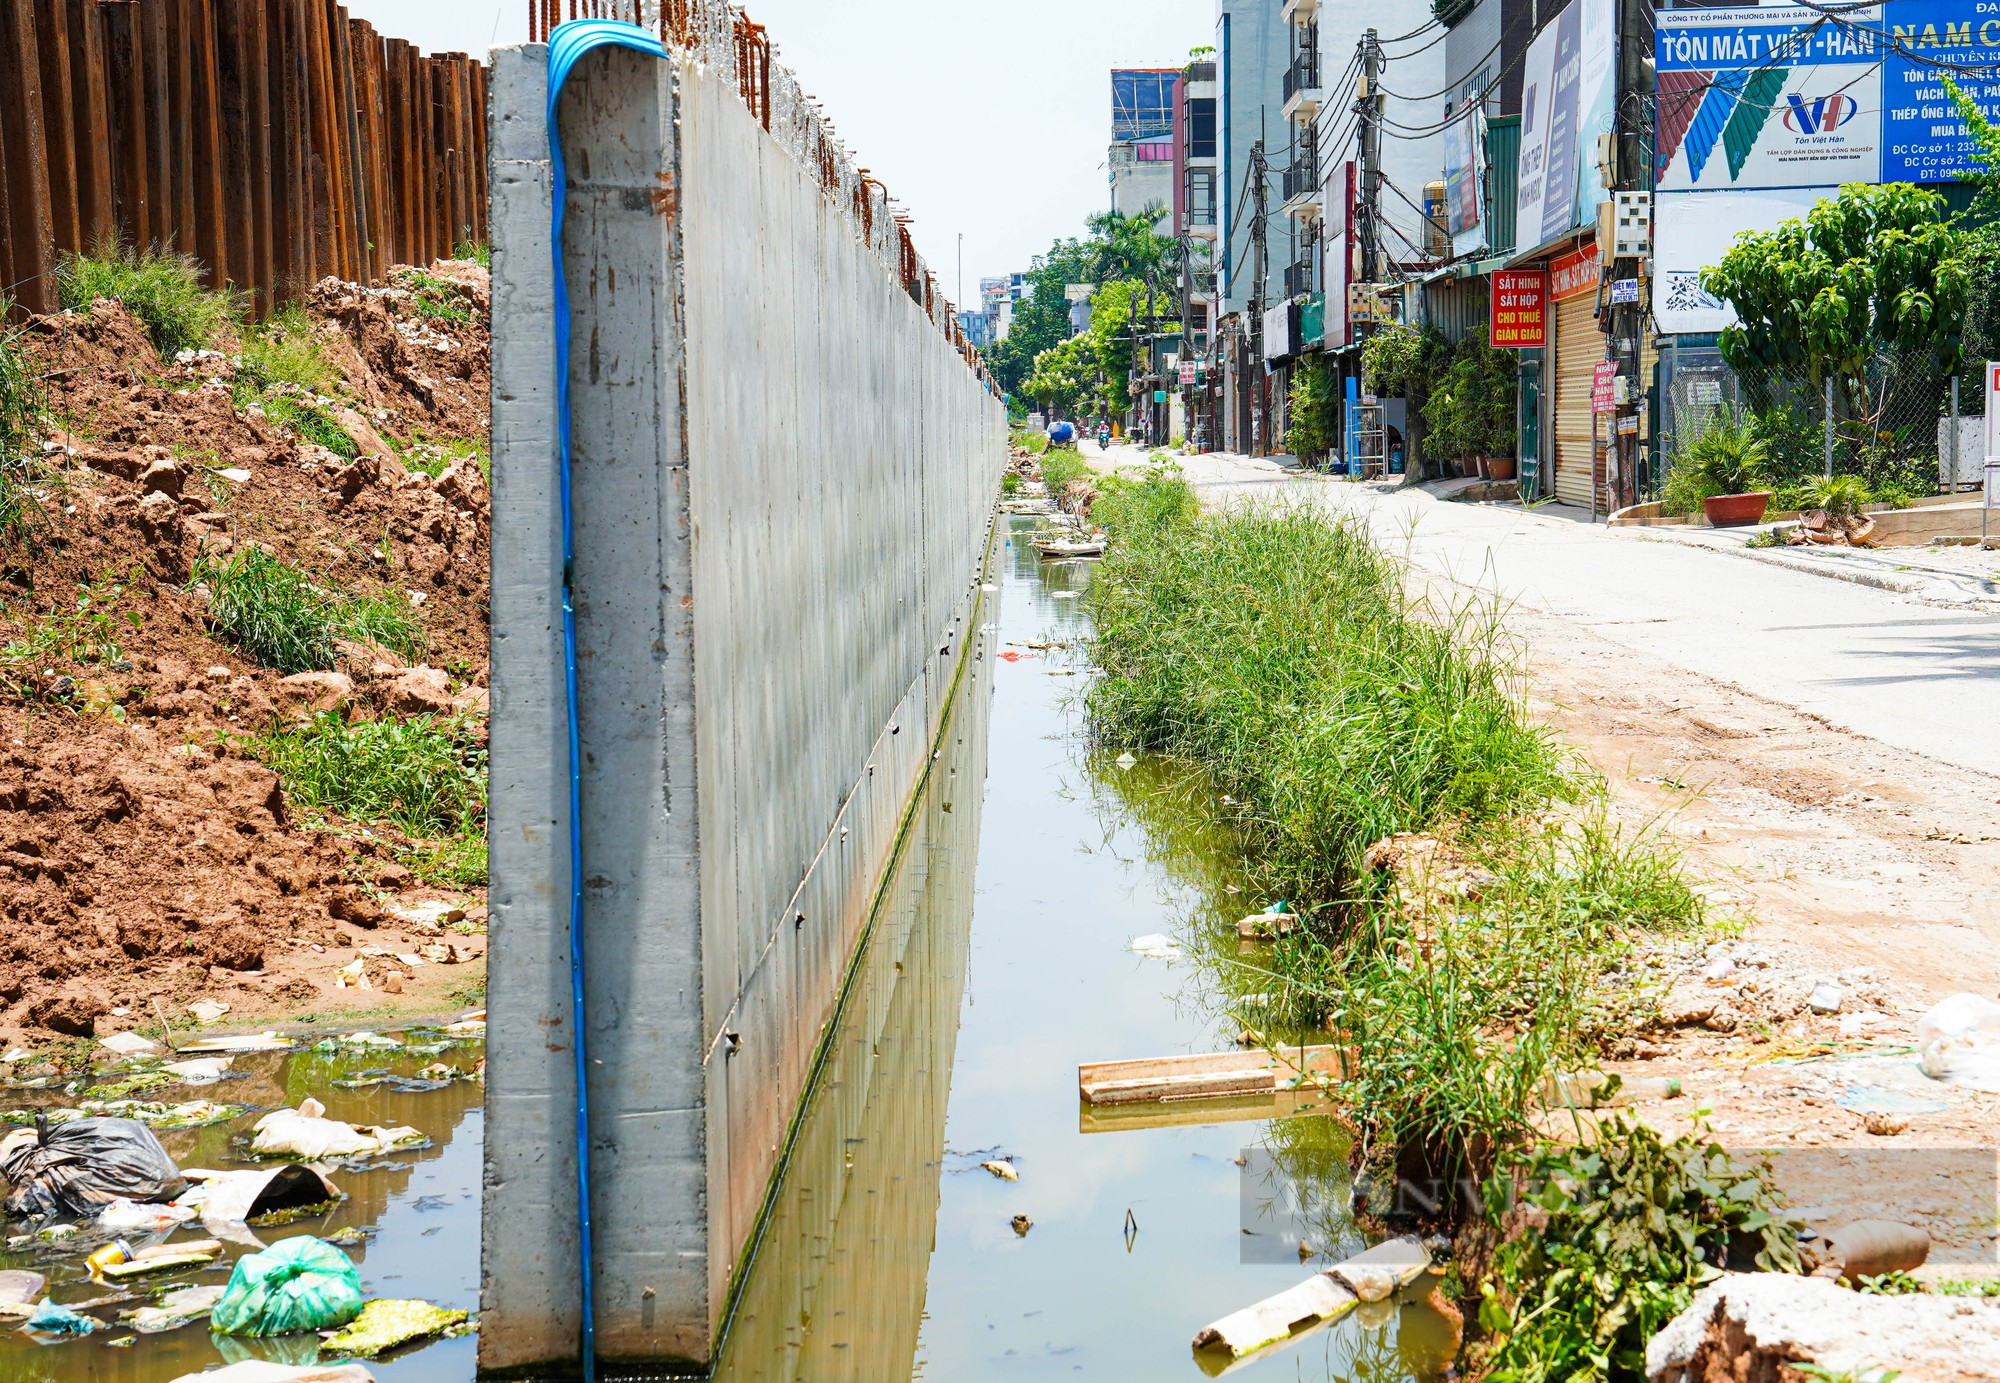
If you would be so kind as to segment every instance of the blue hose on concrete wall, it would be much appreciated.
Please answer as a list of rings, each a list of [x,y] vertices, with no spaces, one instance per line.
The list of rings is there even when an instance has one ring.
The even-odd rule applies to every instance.
[[[547,126],[552,163],[552,246],[558,418],[558,469],[562,538],[562,591],[566,712],[569,765],[570,926],[569,930],[573,1009],[572,1035],[577,1091],[575,1127],[581,1274],[581,1359],[585,1383],[595,1381],[594,1280],[590,1198],[589,1115],[582,920],[583,882],[578,664],[574,590],[574,532],[571,483],[570,336],[571,318],[563,256],[566,174],[556,108],[564,84],[584,55],[602,46],[622,46],[665,59],[667,51],[655,37],[634,24],[606,21],[571,21],[555,28],[549,42]]]

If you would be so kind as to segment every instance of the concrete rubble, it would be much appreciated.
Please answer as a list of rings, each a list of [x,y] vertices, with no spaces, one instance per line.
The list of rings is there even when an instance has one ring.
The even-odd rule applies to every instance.
[[[1648,1383],[1745,1383],[1804,1377],[1780,1366],[1807,1362],[1835,1376],[1871,1377],[1873,1371],[1893,1371],[1899,1383],[1989,1383],[2000,1374],[2000,1300],[1921,1295],[1883,1296],[1859,1294],[1825,1279],[1776,1274],[1730,1274],[1700,1292],[1688,1308],[1654,1337],[1647,1350]]]

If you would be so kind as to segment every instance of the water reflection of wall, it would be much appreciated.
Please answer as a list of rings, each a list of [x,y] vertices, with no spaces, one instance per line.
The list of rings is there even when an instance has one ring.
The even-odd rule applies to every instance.
[[[970,928],[985,776],[994,649],[984,632],[968,666],[947,739],[853,986],[833,1049],[803,1123],[715,1376],[730,1383],[875,1382],[909,1377],[918,1335],[938,1205],[940,1166]]]

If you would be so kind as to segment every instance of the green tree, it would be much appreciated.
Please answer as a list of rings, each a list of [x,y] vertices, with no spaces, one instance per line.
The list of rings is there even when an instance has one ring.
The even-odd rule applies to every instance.
[[[1135,214],[1126,215],[1113,211],[1094,214],[1085,222],[1091,234],[1089,242],[1095,253],[1093,282],[1108,283],[1122,278],[1163,285],[1177,273],[1180,243],[1176,238],[1160,235],[1155,228],[1163,210],[1157,206],[1150,206]]]
[[[1868,360],[1886,348],[1908,355],[1930,354],[1947,371],[1959,367],[1972,263],[1968,236],[1945,217],[1943,197],[1907,184],[1845,186],[1835,197],[1818,202],[1803,219],[1785,221],[1773,232],[1744,232],[1717,265],[1702,271],[1703,287],[1732,304],[1740,323],[1721,332],[1718,344],[1725,358],[1753,390],[1774,377],[1803,375],[1817,387],[1831,375],[1846,391],[1865,390],[1861,375]],[[1866,405],[1856,393],[1850,407]]]
[[[1070,305],[1065,297],[1068,284],[1095,283],[1096,247],[1073,238],[1056,241],[1046,253],[1035,258],[1026,276],[1031,292],[1014,306],[1012,326],[1008,336],[987,353],[988,364],[1004,391],[1020,392],[1041,353],[1070,338]]]
[[[1091,326],[1083,332],[1037,355],[1031,374],[1021,385],[1022,392],[1038,401],[1064,408],[1110,415],[1121,414],[1130,407],[1129,388],[1134,346],[1131,327],[1148,291],[1146,285],[1127,279],[1105,284],[1091,296]],[[1179,327],[1169,323],[1163,329],[1173,333]]]
[[[1179,273],[1180,243],[1155,231],[1159,209],[1150,208],[1134,215],[1107,212],[1094,214],[1086,220],[1087,239],[1060,239],[1034,261],[1026,276],[1033,292],[1015,306],[1010,335],[986,352],[987,363],[1004,391],[1034,393],[1027,386],[1043,353],[1070,339],[1070,305],[1066,295],[1069,285],[1085,284],[1095,288],[1128,279],[1151,284],[1165,297],[1171,292]]]

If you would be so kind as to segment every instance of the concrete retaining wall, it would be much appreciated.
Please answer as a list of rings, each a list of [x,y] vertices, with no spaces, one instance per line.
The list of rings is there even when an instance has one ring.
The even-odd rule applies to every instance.
[[[572,442],[583,791],[587,1040],[598,1355],[628,1364],[705,1363],[798,1105],[967,654],[1005,441],[1005,414],[853,218],[742,105],[733,79],[696,63],[603,49],[585,58],[562,98],[569,206],[564,252],[572,305]],[[576,1359],[581,1324],[568,959],[568,759],[564,743],[551,342],[545,49],[532,46],[495,53],[492,173],[495,276],[492,933],[481,1368],[514,1372]]]

